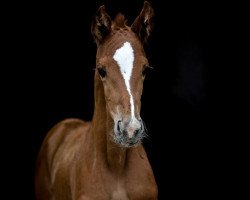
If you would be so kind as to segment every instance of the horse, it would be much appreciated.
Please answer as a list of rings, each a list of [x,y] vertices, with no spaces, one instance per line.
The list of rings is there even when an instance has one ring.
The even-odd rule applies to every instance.
[[[47,134],[42,144],[37,158],[35,178],[35,190],[37,200],[100,200],[157,199],[158,193],[157,185],[153,171],[142,143],[142,139],[146,136],[144,123],[140,117],[141,99],[146,70],[149,66],[145,51],[143,46],[147,41],[152,29],[152,20],[154,12],[150,4],[146,0],[140,13],[135,19],[131,26],[128,26],[125,17],[120,13],[112,20],[106,11],[104,5],[99,6],[90,29],[97,47],[96,58],[96,64],[94,76],[94,110],[93,117],[91,122],[87,122],[80,119],[70,118],[57,123]]]

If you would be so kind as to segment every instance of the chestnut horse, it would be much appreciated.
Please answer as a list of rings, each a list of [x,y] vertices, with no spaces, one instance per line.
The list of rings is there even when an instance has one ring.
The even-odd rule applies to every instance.
[[[36,196],[38,200],[100,200],[157,199],[158,192],[156,183],[153,172],[144,149],[141,142],[145,135],[145,128],[142,120],[140,117],[141,98],[145,73],[148,63],[143,47],[152,29],[152,24],[153,10],[148,2],[145,2],[139,16],[135,20],[131,27],[127,26],[123,14],[118,14],[112,22],[103,5],[98,10],[91,28],[97,46],[95,80],[94,92],[95,102],[94,113],[92,122],[85,122],[79,119],[67,119],[54,126],[45,139],[40,150],[37,161],[35,182]]]

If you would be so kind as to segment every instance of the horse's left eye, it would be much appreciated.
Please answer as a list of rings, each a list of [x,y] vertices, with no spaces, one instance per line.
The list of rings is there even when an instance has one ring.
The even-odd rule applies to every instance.
[[[104,78],[106,75],[106,71],[102,68],[98,68],[98,72],[101,77]]]
[[[151,71],[152,67],[148,66],[145,66],[142,72],[143,77],[144,76],[150,71]]]

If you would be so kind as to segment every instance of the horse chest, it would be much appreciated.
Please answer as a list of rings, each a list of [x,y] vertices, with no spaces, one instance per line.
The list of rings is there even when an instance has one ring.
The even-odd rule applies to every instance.
[[[127,192],[125,187],[123,187],[119,185],[112,191],[111,196],[111,200],[129,200]]]
[[[130,177],[132,178],[125,177],[117,179],[112,176],[101,176],[104,178],[101,180],[95,177],[93,182],[89,183],[87,183],[87,190],[85,190],[84,195],[85,198],[79,198],[81,199],[112,200],[121,200],[142,199],[155,199],[150,197],[152,197],[150,186],[147,184],[149,183],[142,182],[139,184],[137,183],[141,181],[135,177]],[[88,186],[92,185],[92,187],[91,188]]]
[[[147,192],[146,188],[142,187],[138,187],[138,186],[132,184],[128,187],[127,185],[118,183],[110,192],[111,200],[122,200],[139,199],[147,199]],[[146,190],[143,190],[144,189]]]
[[[153,191],[150,189],[155,187],[154,186],[150,184],[147,180],[143,180],[138,177],[136,175],[134,176],[125,177],[116,182],[115,181],[112,187],[111,185],[112,190],[111,191],[111,199],[114,200],[121,200],[140,199],[153,199],[154,193],[150,192]]]

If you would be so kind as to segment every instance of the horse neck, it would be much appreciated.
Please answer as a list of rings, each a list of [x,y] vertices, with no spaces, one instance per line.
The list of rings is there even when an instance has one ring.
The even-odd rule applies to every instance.
[[[95,107],[93,119],[92,124],[93,122],[92,130],[93,132],[94,142],[97,159],[105,164],[114,172],[121,172],[126,163],[126,157],[129,150],[125,148],[120,147],[111,140],[110,140],[109,136],[113,130],[113,120],[110,115],[106,108],[106,103],[105,101],[103,85],[97,74],[95,74]]]

